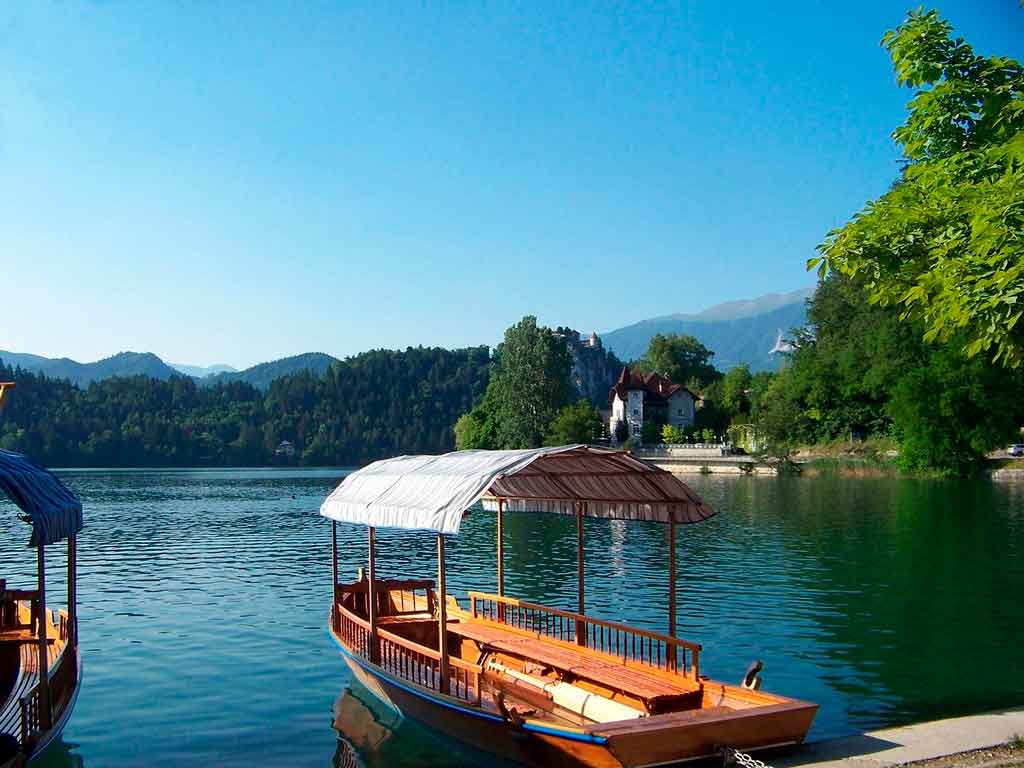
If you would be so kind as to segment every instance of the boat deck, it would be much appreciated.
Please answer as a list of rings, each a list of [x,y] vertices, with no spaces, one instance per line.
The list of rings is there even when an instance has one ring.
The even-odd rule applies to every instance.
[[[475,642],[482,653],[495,651],[540,663],[575,678],[593,682],[626,692],[643,700],[650,706],[662,704],[696,694],[700,695],[701,686],[693,680],[680,676],[660,675],[652,671],[625,666],[621,660],[610,656],[604,657],[590,649],[578,650],[566,642],[528,634],[489,622],[460,617],[448,623],[449,632]]]

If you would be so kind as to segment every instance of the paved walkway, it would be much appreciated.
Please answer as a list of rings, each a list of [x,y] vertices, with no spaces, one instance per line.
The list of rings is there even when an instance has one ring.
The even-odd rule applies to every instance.
[[[876,731],[860,735],[807,744],[784,757],[767,761],[778,768],[814,767],[819,768],[885,768],[904,763],[935,758],[972,750],[983,749],[1003,744],[1018,736],[1024,736],[1024,708],[1000,712],[942,720]]]

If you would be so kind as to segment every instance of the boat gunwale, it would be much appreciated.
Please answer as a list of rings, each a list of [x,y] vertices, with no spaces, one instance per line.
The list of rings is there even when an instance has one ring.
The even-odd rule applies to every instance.
[[[484,719],[497,723],[510,724],[508,720],[499,714],[487,711],[482,705],[475,705],[395,675],[380,666],[364,658],[345,645],[334,629],[329,615],[328,630],[331,638],[345,656],[373,675],[383,679],[384,681],[420,698],[470,716]],[[608,738],[580,729],[569,730],[536,721],[532,719],[525,719],[520,727],[524,730],[549,735],[569,740],[602,746],[608,745]]]
[[[672,722],[672,717],[683,712],[665,712],[637,719],[595,723],[584,729],[567,731],[558,727],[525,720],[524,726],[531,725],[530,729],[564,737],[581,736],[608,739],[620,734],[662,729],[668,726],[678,728],[706,725],[709,720],[694,716],[691,722]],[[332,613],[328,619],[328,628],[333,640],[347,655],[366,669],[409,691],[454,709],[493,720],[506,721],[502,716],[487,711],[483,706],[449,695],[394,674],[346,646],[334,629]],[[762,703],[751,702],[751,706],[716,715],[715,721],[725,721],[819,708],[817,704],[775,693],[752,691],[704,676],[698,681],[707,688],[740,693],[752,693],[756,696],[773,699]],[[435,650],[394,634],[378,627],[378,635],[437,661],[441,660],[441,654]],[[360,627],[369,631],[370,623],[337,601],[335,607]],[[457,657],[449,657],[449,663],[473,671],[483,671],[482,667]],[[647,671],[658,677],[669,675],[689,679],[688,675],[671,673],[646,665],[638,665],[642,671]],[[460,608],[458,615],[483,623],[495,623],[485,619],[479,619]],[[556,644],[561,642],[526,630],[518,630],[519,633],[533,635]],[[590,648],[592,653],[604,656],[609,655]],[[571,618],[577,615],[565,611]],[[516,627],[507,627],[516,632]]]

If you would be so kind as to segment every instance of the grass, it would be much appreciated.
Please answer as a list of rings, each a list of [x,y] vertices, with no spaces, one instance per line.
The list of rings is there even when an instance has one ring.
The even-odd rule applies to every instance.
[[[880,463],[892,463],[898,451],[898,443],[890,438],[873,437],[861,441],[852,443],[847,439],[842,439],[800,447],[795,453],[795,458],[806,458],[811,460],[824,458],[829,459],[852,459]]]
[[[852,443],[848,440],[839,440],[800,447],[791,457],[803,464],[803,474],[810,476],[831,475],[858,477],[891,477],[899,475],[900,471],[896,464],[898,445],[893,439],[876,437]]]

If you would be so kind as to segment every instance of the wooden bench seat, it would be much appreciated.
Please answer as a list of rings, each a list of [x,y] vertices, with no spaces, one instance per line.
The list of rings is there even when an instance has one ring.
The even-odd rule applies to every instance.
[[[633,667],[629,667],[612,658],[604,658],[596,652],[572,647],[560,642],[518,633],[498,626],[476,621],[462,620],[448,624],[448,631],[474,641],[484,648],[531,660],[556,669],[575,677],[610,687],[645,700],[648,705],[695,694],[701,690],[700,685],[690,679],[680,676],[677,681]]]
[[[34,632],[30,629],[0,629],[0,643],[31,643],[38,642],[38,638]],[[47,643],[51,645],[55,642],[56,638],[52,636],[47,636]]]

